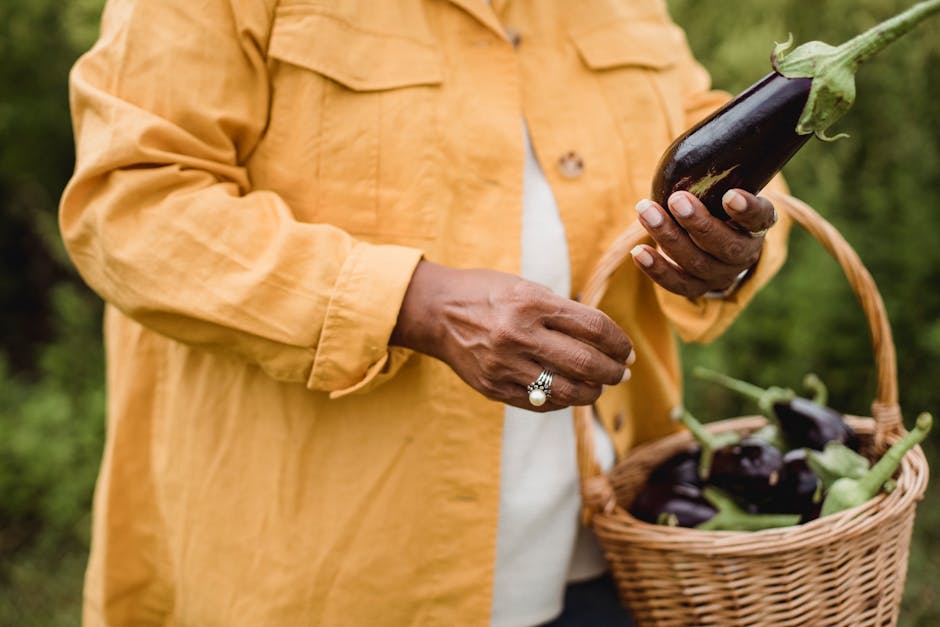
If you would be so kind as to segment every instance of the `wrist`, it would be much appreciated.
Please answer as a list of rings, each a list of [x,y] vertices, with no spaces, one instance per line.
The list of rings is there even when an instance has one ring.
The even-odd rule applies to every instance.
[[[438,328],[440,295],[446,282],[446,275],[452,269],[422,259],[416,267],[401,304],[396,324],[390,337],[389,344],[406,348],[434,356],[436,348],[440,346]]]
[[[756,266],[752,266],[740,272],[729,286],[721,290],[713,290],[706,292],[703,296],[704,298],[713,299],[726,299],[732,296],[751,275]]]

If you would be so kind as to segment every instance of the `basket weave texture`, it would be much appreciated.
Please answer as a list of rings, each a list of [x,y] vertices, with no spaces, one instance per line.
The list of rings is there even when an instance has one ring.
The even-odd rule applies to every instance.
[[[592,528],[601,543],[621,597],[638,625],[690,626],[695,625],[766,625],[859,626],[896,624],[905,580],[916,503],[923,498],[928,478],[927,462],[920,447],[915,447],[905,457],[896,476],[897,488],[858,507],[797,526],[754,532],[717,532],[649,524],[635,519],[625,509],[656,465],[693,443],[690,433],[682,432],[636,447],[606,475],[598,465],[593,448],[591,408],[577,407],[575,417],[584,522]],[[862,453],[874,459],[905,433],[897,395],[896,355],[882,299],[868,271],[838,231],[805,204],[789,196],[777,196],[774,204],[810,233],[838,260],[868,320],[879,381],[871,417],[849,417],[862,442]],[[615,241],[594,269],[581,300],[595,307],[603,297],[609,277],[629,256],[630,249],[646,237],[645,231],[636,222]],[[714,422],[705,426],[711,431],[751,431],[765,424],[764,418],[752,416]]]

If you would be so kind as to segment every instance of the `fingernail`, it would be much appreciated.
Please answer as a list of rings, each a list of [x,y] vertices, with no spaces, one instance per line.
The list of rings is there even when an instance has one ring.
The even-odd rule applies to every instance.
[[[631,352],[625,362],[625,363],[628,367],[633,365],[636,361],[636,355],[635,350],[631,350]]]
[[[651,201],[647,199],[643,199],[637,203],[636,208],[638,213],[649,226],[655,228],[661,225],[663,221],[663,217]]]
[[[670,207],[673,211],[676,214],[680,217],[686,218],[691,216],[694,212],[693,206],[683,194],[675,194],[670,197],[669,202]]]
[[[722,201],[725,206],[737,212],[743,212],[747,207],[746,199],[739,193],[732,189],[727,191],[722,197]]]
[[[642,266],[647,267],[652,266],[654,262],[653,258],[643,246],[635,246],[630,252],[632,257],[639,262]]]
[[[623,383],[627,381],[631,378],[632,374],[630,369],[629,368],[625,369],[620,382]]]

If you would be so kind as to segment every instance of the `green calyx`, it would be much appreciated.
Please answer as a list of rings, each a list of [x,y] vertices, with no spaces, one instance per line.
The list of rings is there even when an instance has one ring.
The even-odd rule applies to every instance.
[[[703,491],[703,496],[716,510],[716,514],[710,519],[696,526],[698,530],[727,531],[758,531],[768,529],[793,526],[798,524],[800,520],[800,514],[752,514],[745,511],[727,494],[712,486],[706,486]]]
[[[855,95],[854,75],[856,68],[839,62],[836,54],[837,48],[818,41],[809,42],[792,50],[793,38],[791,34],[786,42],[776,44],[771,59],[775,72],[789,78],[813,78],[808,99],[796,127],[796,132],[801,135],[813,133],[821,140],[832,141],[849,136],[843,132],[831,138],[824,131],[846,113],[854,103]]]
[[[786,42],[776,44],[771,57],[773,68],[779,74],[788,78],[812,78],[812,83],[809,95],[796,128],[797,133],[803,135],[812,133],[826,142],[848,136],[842,133],[830,138],[825,131],[851,108],[855,99],[855,74],[860,64],[909,31],[922,20],[940,10],[940,0],[926,0],[879,24],[839,46],[832,46],[819,41],[811,41],[794,48],[792,33]]]
[[[840,442],[834,441],[828,443],[823,452],[806,449],[806,462],[815,475],[819,478],[826,491],[839,479],[846,478],[857,480],[863,477],[870,468],[869,460]]]
[[[701,422],[682,406],[678,406],[672,409],[672,418],[680,422],[687,427],[701,447],[701,451],[698,471],[699,475],[703,480],[707,480],[710,475],[711,464],[714,452],[723,447],[736,444],[742,439],[738,433],[730,431],[713,434],[707,430]]]
[[[918,416],[914,429],[895,442],[871,468],[863,473],[856,473],[856,477],[846,476],[835,480],[829,487],[821,508],[820,516],[827,516],[863,504],[875,496],[892,477],[907,452],[925,439],[933,425],[933,416],[925,412]]]

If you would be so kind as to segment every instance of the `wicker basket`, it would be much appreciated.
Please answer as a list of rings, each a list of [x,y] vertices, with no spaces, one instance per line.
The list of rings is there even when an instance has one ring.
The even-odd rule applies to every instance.
[[[691,443],[692,438],[686,431],[637,447],[607,475],[599,468],[593,449],[591,410],[581,407],[575,413],[584,518],[601,542],[621,597],[639,625],[776,625],[896,625],[904,585],[915,507],[926,489],[929,467],[919,446],[906,455],[896,478],[897,488],[853,509],[793,527],[755,532],[711,532],[649,524],[635,519],[617,503],[630,503],[653,467]],[[878,378],[877,397],[872,406],[873,418],[851,417],[850,421],[860,436],[862,452],[874,457],[905,433],[897,400],[896,355],[883,303],[872,279],[853,250],[830,224],[796,198],[784,197],[776,205],[807,230],[839,261],[864,311],[870,327]],[[645,238],[644,230],[635,223],[610,247],[592,275],[581,301],[596,307],[604,293],[609,276],[628,258],[630,249]],[[764,418],[752,416],[710,423],[709,430],[751,430],[764,424]]]

